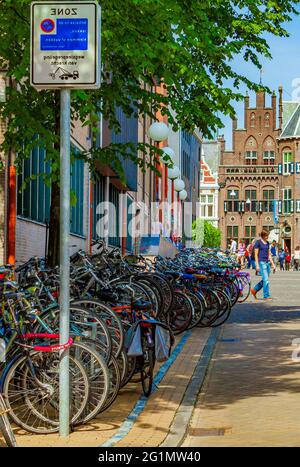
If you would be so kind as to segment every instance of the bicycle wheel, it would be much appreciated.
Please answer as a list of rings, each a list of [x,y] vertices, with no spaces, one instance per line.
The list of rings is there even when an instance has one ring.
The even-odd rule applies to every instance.
[[[76,340],[70,349],[70,353],[83,365],[87,374],[89,382],[89,395],[87,403],[82,413],[75,423],[80,424],[86,423],[95,417],[101,410],[104,405],[109,394],[109,370],[103,358],[98,351],[99,347],[96,341],[87,341],[78,343]]]
[[[9,410],[10,416],[17,425],[30,432],[35,433],[53,433],[59,431],[59,367],[60,357],[58,353],[44,353],[30,352],[29,355],[19,355],[10,367],[5,376],[3,384],[3,393]],[[89,393],[89,383],[87,374],[82,364],[70,354],[70,423],[72,424],[78,420],[85,408],[88,401]]]
[[[204,315],[204,308],[203,303],[199,295],[196,293],[190,291],[186,293],[188,297],[192,302],[194,311],[190,325],[189,324],[188,329],[191,329],[198,325],[202,319]]]
[[[2,434],[7,446],[10,447],[17,447],[17,445],[13,430],[12,429],[7,415],[8,411],[2,395],[0,393],[0,433]]]
[[[185,331],[189,326],[192,320],[193,312],[193,305],[189,297],[182,292],[176,290],[173,295],[173,302],[172,306],[170,310],[167,314],[167,321],[173,333],[177,335]]]
[[[248,298],[250,294],[251,288],[251,283],[247,277],[242,275],[238,277],[239,289],[240,294],[239,295],[238,302],[241,303],[245,302]]]
[[[108,329],[104,321],[95,313],[86,308],[77,306],[70,304],[70,335],[73,337],[81,337],[93,339],[105,346],[108,360],[112,353],[112,340]],[[35,332],[39,332],[39,330],[45,330],[48,332],[59,332],[59,309],[57,308],[43,313],[38,319],[39,322]]]
[[[198,326],[203,327],[209,327],[211,323],[213,323],[218,316],[219,316],[220,310],[220,303],[217,295],[213,290],[206,288],[201,290],[201,292],[204,296],[206,305],[203,318],[202,319],[198,325]]]
[[[85,339],[83,342],[87,345],[93,350],[99,354],[106,363],[107,366],[109,379],[108,380],[108,393],[106,398],[104,402],[101,406],[99,412],[102,412],[108,408],[114,401],[119,393],[121,381],[121,371],[118,364],[117,359],[112,355],[109,361],[106,360],[106,352],[105,347],[95,341],[89,339]],[[100,377],[97,375],[98,379]],[[94,379],[93,382],[94,385]]]
[[[117,358],[121,351],[124,341],[124,330],[120,319],[112,309],[98,300],[94,299],[77,299],[73,301],[72,300],[72,304],[82,307],[86,308],[99,316],[103,320],[107,327],[111,336],[112,340],[112,345],[113,355]]]

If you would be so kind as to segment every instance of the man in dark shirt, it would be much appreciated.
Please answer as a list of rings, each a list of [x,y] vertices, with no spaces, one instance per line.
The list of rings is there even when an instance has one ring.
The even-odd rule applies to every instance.
[[[270,249],[270,245],[268,241],[269,233],[264,230],[261,233],[261,239],[257,240],[254,246],[255,257],[256,267],[256,271],[260,273],[262,277],[261,281],[251,290],[252,295],[256,298],[257,293],[262,289],[263,289],[264,300],[272,300],[270,296],[269,278],[271,267],[272,266],[275,273],[276,269]]]

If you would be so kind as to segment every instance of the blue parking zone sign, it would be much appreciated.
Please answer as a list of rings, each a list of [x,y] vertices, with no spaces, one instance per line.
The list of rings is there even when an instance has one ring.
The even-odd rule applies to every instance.
[[[84,51],[88,50],[88,18],[62,18],[56,20],[56,34],[41,34],[40,39],[40,45],[41,51],[80,51]]]

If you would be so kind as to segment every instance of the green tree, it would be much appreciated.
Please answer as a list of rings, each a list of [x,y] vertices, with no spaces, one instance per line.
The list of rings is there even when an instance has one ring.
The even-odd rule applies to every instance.
[[[204,239],[203,246],[205,247],[209,247],[213,248],[216,247],[220,247],[221,241],[221,231],[217,228],[212,225],[209,221],[205,220],[204,223]]]
[[[192,231],[192,236],[195,246],[211,247],[212,248],[220,246],[221,242],[221,231],[217,228],[212,225],[209,221],[199,218],[193,222]]]
[[[197,126],[205,136],[210,136],[217,128],[222,126],[218,113],[234,116],[232,101],[244,98],[238,90],[239,83],[244,83],[251,89],[257,90],[258,86],[232,67],[232,59],[239,54],[260,68],[260,56],[271,57],[265,33],[280,36],[288,36],[283,24],[290,19],[298,0],[100,0],[103,17],[102,30],[102,88],[96,91],[73,91],[72,96],[72,118],[92,127],[93,138],[95,142],[99,112],[109,123],[110,127],[117,131],[121,128],[115,116],[115,106],[121,107],[127,116],[146,114],[154,119],[158,110],[167,117],[175,130],[180,126],[190,132]],[[29,79],[30,35],[29,20],[31,0],[1,0],[0,17],[0,69],[6,69],[11,80],[6,101],[0,108],[3,117],[7,119],[8,127],[2,148],[5,152],[16,151],[18,168],[37,142],[33,135],[39,134],[47,151],[47,157],[51,163],[51,175],[47,182],[52,184],[49,254],[52,264],[58,260],[59,178],[59,131],[58,124],[59,94],[54,91],[38,92],[30,86]],[[122,173],[120,155],[130,158],[143,167],[143,158],[137,155],[149,151],[153,161],[156,153],[152,146],[113,145],[98,149],[94,143],[91,159],[85,152],[82,156],[94,171],[97,161],[109,162],[117,172]],[[155,93],[155,84],[163,84],[167,93],[166,97]],[[233,84],[232,89],[228,85],[228,80]]]

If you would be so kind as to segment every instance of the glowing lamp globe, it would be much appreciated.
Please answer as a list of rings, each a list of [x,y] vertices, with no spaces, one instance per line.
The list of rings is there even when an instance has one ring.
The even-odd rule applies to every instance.
[[[182,201],[186,200],[186,199],[188,195],[186,190],[183,190],[179,192],[179,199]]]
[[[154,122],[149,128],[148,132],[148,136],[153,140],[159,142],[163,141],[167,139],[169,134],[169,127],[163,122]]]
[[[174,188],[176,192],[180,192],[185,189],[185,182],[181,179],[176,179],[174,183]]]

